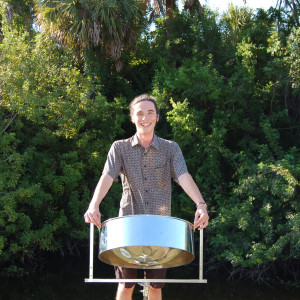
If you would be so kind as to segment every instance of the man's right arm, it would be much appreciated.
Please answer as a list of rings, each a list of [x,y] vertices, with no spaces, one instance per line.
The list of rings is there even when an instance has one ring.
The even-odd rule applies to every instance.
[[[113,178],[109,175],[105,173],[101,176],[101,177],[97,185],[93,196],[88,209],[84,215],[85,221],[87,223],[92,223],[99,227],[101,226],[101,215],[99,210],[99,206],[102,200],[105,196],[110,188],[113,182]]]

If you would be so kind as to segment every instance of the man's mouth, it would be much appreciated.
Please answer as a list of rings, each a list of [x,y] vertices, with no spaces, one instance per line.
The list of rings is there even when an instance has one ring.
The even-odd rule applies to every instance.
[[[152,126],[151,125],[151,123],[147,123],[149,122],[145,123],[141,123],[141,126],[146,127]]]

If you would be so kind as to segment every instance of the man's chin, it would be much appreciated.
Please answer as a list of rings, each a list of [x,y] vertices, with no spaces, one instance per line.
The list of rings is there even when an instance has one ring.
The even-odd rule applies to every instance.
[[[150,135],[154,133],[154,128],[144,128],[140,129],[137,131],[139,134],[146,135]]]

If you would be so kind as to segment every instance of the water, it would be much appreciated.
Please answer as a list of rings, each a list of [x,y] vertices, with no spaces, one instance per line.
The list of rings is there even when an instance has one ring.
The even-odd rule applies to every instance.
[[[89,299],[110,300],[114,299],[116,290],[117,284],[113,283],[84,283],[84,278],[88,278],[88,263],[87,259],[82,260],[74,259],[56,260],[51,262],[42,273],[30,277],[13,279],[2,279],[0,283],[0,300],[27,300],[31,299],[46,300],[69,300]],[[194,300],[199,299],[214,300],[218,299],[226,300],[230,299],[239,300],[300,300],[300,289],[285,289],[282,287],[270,287],[263,285],[254,285],[250,282],[237,282],[239,283],[228,282],[225,277],[220,274],[205,274],[208,280],[208,284],[167,284],[163,290],[163,300]],[[175,268],[168,270],[168,278],[197,278],[198,276],[196,267],[190,266]],[[113,268],[102,263],[96,260],[94,264],[95,270],[95,278],[114,278]],[[141,286],[136,286],[133,298],[135,300],[142,299]]]

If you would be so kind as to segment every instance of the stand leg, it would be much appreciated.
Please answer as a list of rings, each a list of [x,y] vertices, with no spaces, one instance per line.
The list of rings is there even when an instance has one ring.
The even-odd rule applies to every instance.
[[[92,223],[90,223],[90,249],[89,266],[89,279],[93,279],[93,264],[94,248],[94,224]]]
[[[139,285],[143,287],[143,288],[140,292],[144,293],[143,294],[143,300],[147,300],[148,298],[149,293],[149,289],[150,283],[138,283]]]
[[[147,300],[148,299],[149,289],[150,284],[149,283],[145,283],[143,289],[143,300]]]
[[[200,230],[199,245],[199,279],[202,280],[203,278],[203,230]]]

